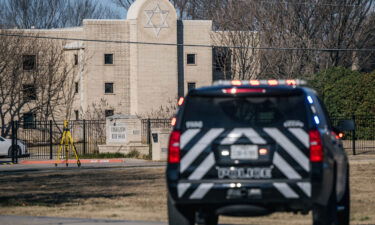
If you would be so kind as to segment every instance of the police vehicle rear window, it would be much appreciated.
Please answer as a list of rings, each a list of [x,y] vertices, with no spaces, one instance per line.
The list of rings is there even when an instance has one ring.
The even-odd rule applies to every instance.
[[[193,96],[187,99],[182,120],[182,129],[194,128],[227,127],[269,127],[273,126],[296,127],[307,127],[307,112],[303,95],[298,95],[294,96],[270,96],[248,97],[207,97]]]

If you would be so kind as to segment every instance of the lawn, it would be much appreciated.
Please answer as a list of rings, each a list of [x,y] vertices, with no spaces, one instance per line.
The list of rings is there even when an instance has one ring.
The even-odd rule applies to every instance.
[[[166,187],[164,177],[164,168],[128,168],[94,169],[76,169],[64,170],[58,169],[39,172],[26,172],[0,175],[0,215],[20,215],[66,217],[95,218],[160,221],[166,221]],[[352,214],[351,219],[353,224],[375,224],[375,161],[358,161],[351,165]],[[254,218],[240,218],[220,217],[220,223],[246,224],[311,224],[311,215],[298,215],[283,213],[277,213],[270,216]]]

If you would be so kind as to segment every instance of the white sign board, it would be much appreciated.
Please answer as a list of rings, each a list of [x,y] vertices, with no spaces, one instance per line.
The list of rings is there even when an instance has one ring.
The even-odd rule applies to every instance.
[[[121,123],[116,123],[118,124],[112,124],[109,128],[109,136],[110,142],[122,142],[122,143],[126,141],[126,125]]]

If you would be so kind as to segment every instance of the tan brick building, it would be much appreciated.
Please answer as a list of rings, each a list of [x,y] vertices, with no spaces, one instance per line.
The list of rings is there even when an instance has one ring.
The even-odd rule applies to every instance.
[[[84,20],[82,27],[62,29],[40,30],[25,30],[31,33],[38,32],[38,35],[67,38],[76,40],[68,40],[64,47],[67,55],[76,66],[75,73],[75,89],[76,93],[72,111],[72,120],[77,116],[80,120],[91,105],[104,100],[107,114],[119,114],[144,115],[163,106],[187,93],[188,89],[211,84],[213,79],[213,49],[207,46],[212,46],[212,21],[188,20],[177,20],[176,10],[168,0],[136,0],[128,11],[127,19],[121,20]],[[93,41],[81,41],[77,39],[103,40],[103,42]],[[205,45],[205,47],[193,45]]]

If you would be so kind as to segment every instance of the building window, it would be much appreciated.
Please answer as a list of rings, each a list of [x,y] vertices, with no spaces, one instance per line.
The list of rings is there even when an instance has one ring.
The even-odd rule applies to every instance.
[[[23,125],[24,129],[32,129],[36,127],[35,120],[35,114],[31,113],[26,113],[24,114],[23,115]]]
[[[105,110],[105,117],[109,117],[114,115],[114,110]]]
[[[34,70],[36,67],[36,55],[23,55],[23,70],[28,71]]]
[[[79,120],[79,111],[77,110],[74,111],[75,116],[75,120]]]
[[[196,54],[187,54],[187,64],[190,65],[196,65]]]
[[[188,91],[192,90],[196,88],[196,83],[194,82],[189,82],[188,85]]]
[[[105,83],[105,94],[110,94],[114,93],[114,90],[113,85],[114,87],[113,83]]]
[[[79,83],[77,82],[75,82],[75,86],[74,93],[77,94],[79,93]]]
[[[79,60],[78,59],[78,55],[76,54],[74,54],[74,65],[78,65]]]
[[[111,64],[113,64],[113,54],[105,54],[104,57],[104,62],[106,65]]]
[[[215,71],[220,72],[226,72],[231,70],[231,61],[232,53],[230,49],[228,48],[214,48],[214,65]]]
[[[34,85],[23,85],[23,97],[25,101],[29,101],[36,100],[37,98],[36,89]]]

